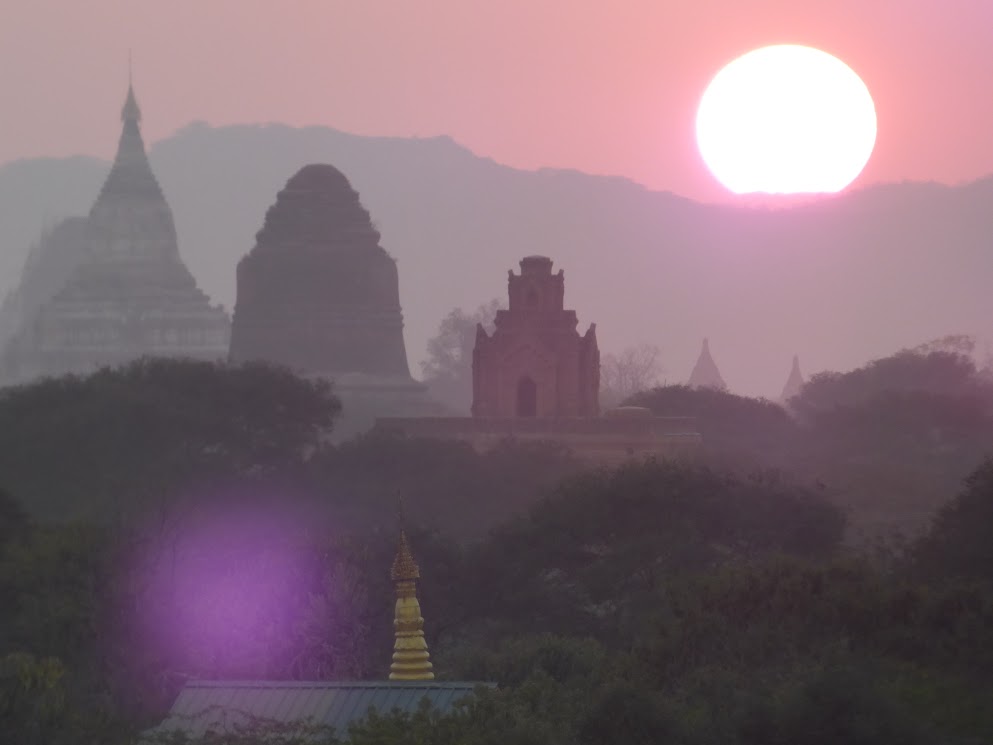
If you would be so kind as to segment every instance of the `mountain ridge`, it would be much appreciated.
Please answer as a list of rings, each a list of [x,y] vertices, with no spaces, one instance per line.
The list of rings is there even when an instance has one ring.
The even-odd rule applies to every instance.
[[[819,199],[745,206],[698,202],[669,192],[655,191],[626,178],[549,167],[530,172],[477,156],[449,136],[424,138],[366,137],[319,126],[298,128],[280,124],[215,127],[195,122],[150,147],[150,161],[175,215],[181,253],[203,290],[230,309],[234,303],[234,265],[251,248],[266,211],[288,178],[307,162],[331,162],[349,177],[383,235],[383,246],[397,259],[408,349],[414,371],[441,319],[453,306],[471,308],[506,293],[505,275],[524,254],[545,254],[566,271],[567,306],[578,310],[581,323],[595,322],[605,352],[644,342],[661,346],[669,382],[686,380],[703,337],[708,337],[731,391],[778,396],[783,369],[798,352],[809,371],[851,368],[896,349],[955,332],[990,337],[993,303],[981,280],[993,273],[993,176],[958,186],[916,181],[874,185]],[[14,284],[30,244],[39,237],[44,222],[88,212],[110,163],[78,156],[13,161],[0,167],[0,293]]]

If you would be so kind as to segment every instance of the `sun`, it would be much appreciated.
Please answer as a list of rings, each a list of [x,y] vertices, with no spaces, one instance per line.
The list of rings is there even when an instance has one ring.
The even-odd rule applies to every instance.
[[[730,62],[715,76],[704,93],[697,112],[696,135],[702,158],[717,180],[734,193],[835,193],[850,184],[864,168],[875,145],[877,121],[874,103],[865,83],[850,67],[832,55],[810,47],[794,45],[776,45],[754,50]]]

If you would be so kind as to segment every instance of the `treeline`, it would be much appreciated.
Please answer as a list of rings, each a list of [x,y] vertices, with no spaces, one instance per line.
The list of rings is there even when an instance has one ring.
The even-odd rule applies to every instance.
[[[884,358],[848,373],[823,373],[813,376],[786,406],[719,392],[670,386],[636,394],[627,403],[645,406],[660,414],[696,416],[710,460],[736,469],[779,468],[823,487],[827,496],[851,517],[853,538],[912,536],[926,529],[935,512],[981,460],[993,450],[993,368],[977,369],[970,354],[973,345],[967,337],[950,337]]]
[[[570,478],[527,514],[466,547],[420,530],[411,535],[422,570],[421,598],[436,667],[443,678],[496,681],[498,690],[480,693],[456,713],[376,716],[353,733],[352,743],[422,742],[603,743],[609,742],[766,743],[988,742],[993,730],[991,668],[993,664],[993,551],[984,530],[993,515],[992,461],[984,465],[901,560],[882,565],[839,549],[845,519],[817,495],[777,481],[741,479],[700,466],[651,463]],[[75,743],[82,732],[93,742],[123,742],[161,719],[185,679],[385,679],[392,643],[389,566],[395,547],[395,531],[321,538],[242,515],[186,532],[180,545],[149,547],[112,528],[51,527],[29,530],[7,540],[0,568],[4,615],[0,711],[16,742]]]
[[[588,470],[557,448],[508,446],[481,457],[460,444],[368,437],[333,446],[327,441],[340,407],[330,388],[263,366],[231,367],[172,361],[148,361],[85,378],[65,378],[0,392],[0,703],[0,741],[25,743],[128,742],[162,719],[185,679],[384,679],[392,647],[392,594],[388,572],[395,548],[397,492],[403,490],[409,532],[422,569],[421,598],[435,666],[443,678],[496,681],[453,714],[377,715],[349,734],[353,743],[795,743],[976,743],[993,741],[993,541],[993,463],[984,460],[978,440],[987,392],[974,367],[963,376],[976,390],[928,391],[920,381],[897,392],[940,404],[869,435],[854,412],[888,397],[887,390],[786,412],[772,404],[677,388],[656,389],[639,402],[698,416],[713,457],[692,463],[642,463],[614,470]],[[927,530],[895,550],[852,547],[851,512],[839,508],[832,468],[863,461],[893,469],[915,458],[942,475],[933,484],[953,481]],[[935,436],[935,410],[972,395],[972,418],[952,419]],[[929,350],[897,360],[919,371],[946,366],[948,352]],[[295,742],[296,735],[277,736],[261,728],[216,743]],[[844,422],[828,450],[825,421]],[[841,375],[809,386],[850,385]],[[952,471],[971,457],[965,483]],[[861,431],[859,448],[846,440]]]

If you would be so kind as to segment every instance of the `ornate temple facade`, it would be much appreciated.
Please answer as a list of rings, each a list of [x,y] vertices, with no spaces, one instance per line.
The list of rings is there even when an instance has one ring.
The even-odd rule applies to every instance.
[[[508,273],[509,309],[498,311],[492,336],[479,325],[473,355],[473,401],[471,417],[380,418],[375,427],[381,432],[407,436],[463,440],[482,452],[507,440],[555,442],[564,445],[581,458],[600,463],[615,463],[634,457],[693,455],[702,441],[691,417],[656,417],[647,408],[621,407],[599,415],[599,354],[594,324],[582,337],[577,331],[578,319],[575,311],[564,310],[564,272],[552,273],[552,260],[532,255],[520,261],[520,274]]]
[[[168,356],[212,360],[226,357],[230,332],[230,321],[222,308],[212,305],[195,281],[180,257],[173,215],[149,164],[140,130],[141,113],[130,85],[121,116],[123,125],[115,161],[97,199],[80,230],[79,241],[73,248],[79,255],[62,266],[73,265],[62,285],[28,318],[8,344],[3,356],[3,374],[8,383],[40,376],[90,372],[104,366],[121,364],[145,356]]]
[[[542,256],[531,256],[520,260],[520,275],[510,271],[508,278],[509,309],[497,311],[492,337],[479,324],[473,354],[473,395],[472,414],[476,417],[594,417],[599,414],[599,354],[594,325],[581,337],[577,331],[578,319],[575,311],[564,309],[564,272],[552,273],[552,260]]]
[[[344,428],[336,426],[338,433],[372,425],[375,416],[430,413],[436,410],[426,395],[426,388],[410,376],[403,335],[403,318],[399,297],[399,281],[396,262],[380,244],[380,234],[345,175],[329,164],[310,164],[291,177],[268,210],[254,246],[237,266],[237,293],[230,352],[231,362],[262,360],[280,364],[302,374],[330,378],[343,402]]]

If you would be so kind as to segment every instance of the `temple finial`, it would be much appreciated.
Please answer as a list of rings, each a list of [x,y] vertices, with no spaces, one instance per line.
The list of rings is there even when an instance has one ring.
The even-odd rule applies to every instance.
[[[794,355],[791,370],[780,397],[781,402],[786,403],[801,392],[804,384],[804,380],[799,365],[798,355]]]
[[[126,123],[130,121],[136,123],[141,121],[141,112],[136,100],[133,90],[132,69],[132,58],[131,51],[129,48],[128,57],[128,90],[126,100],[121,113],[121,118],[122,122]]]
[[[397,552],[391,568],[391,578],[395,585],[396,599],[394,624],[395,632],[394,651],[390,675],[390,680],[434,680],[434,674],[423,630],[424,622],[416,592],[416,582],[420,575],[418,566],[411,552],[403,525],[403,508],[402,495],[398,495],[399,542]]]
[[[692,388],[709,388],[727,392],[727,387],[714,361],[710,350],[708,338],[704,338],[700,354],[688,380],[688,386]]]

